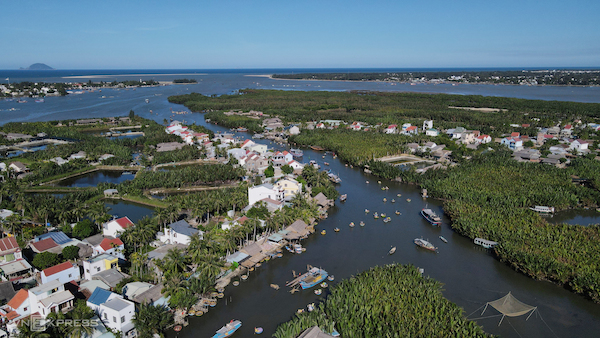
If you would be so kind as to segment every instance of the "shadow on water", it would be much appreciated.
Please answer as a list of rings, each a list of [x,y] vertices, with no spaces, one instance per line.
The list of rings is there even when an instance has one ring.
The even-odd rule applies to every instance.
[[[153,208],[143,205],[126,201],[118,200],[105,200],[105,206],[110,208],[109,214],[114,216],[116,218],[124,217],[127,216],[132,222],[136,223],[141,219],[146,216],[152,217],[154,212]]]
[[[133,180],[135,176],[134,173],[128,172],[116,171],[104,170],[100,170],[89,173],[71,178],[60,181],[56,183],[57,186],[74,187],[96,187],[100,183],[111,183],[118,184],[128,180]]]

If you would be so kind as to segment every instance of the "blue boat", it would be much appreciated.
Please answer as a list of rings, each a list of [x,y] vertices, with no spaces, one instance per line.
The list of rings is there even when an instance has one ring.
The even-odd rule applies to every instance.
[[[325,270],[319,268],[313,267],[306,273],[302,276],[299,283],[302,289],[307,289],[312,287],[322,282],[327,278],[328,274]]]
[[[421,214],[427,221],[433,225],[437,226],[441,226],[442,222],[441,218],[431,209],[422,209]]]
[[[223,338],[231,336],[234,332],[238,330],[242,325],[241,321],[237,320],[232,320],[231,322],[227,324],[217,331],[216,330],[216,334],[211,338]]]

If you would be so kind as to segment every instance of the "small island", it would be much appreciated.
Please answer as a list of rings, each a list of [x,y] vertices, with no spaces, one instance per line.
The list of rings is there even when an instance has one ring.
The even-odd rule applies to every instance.
[[[199,82],[195,79],[189,79],[185,78],[183,79],[174,79],[173,82],[175,84],[184,84],[197,83]]]
[[[35,63],[26,68],[19,68],[22,70],[53,70],[55,69],[43,63]]]

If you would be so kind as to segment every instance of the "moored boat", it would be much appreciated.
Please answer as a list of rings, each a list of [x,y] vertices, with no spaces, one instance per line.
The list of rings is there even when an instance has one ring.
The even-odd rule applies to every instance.
[[[340,196],[340,201],[344,202],[344,200],[345,202],[347,198],[347,194],[344,194]]]
[[[323,151],[324,149],[324,148],[317,146],[312,146],[310,147],[312,150],[319,151]]]
[[[211,337],[213,338],[223,338],[228,337],[230,336],[242,326],[242,322],[238,320],[232,320],[227,324],[217,331],[216,330],[216,334]]]
[[[299,244],[294,244],[294,250],[296,254],[300,254],[304,251],[301,249],[303,249],[301,245]]]
[[[362,227],[366,226],[364,225],[366,224],[362,221],[358,224]]]
[[[36,99],[35,102],[38,103],[42,103],[46,101],[42,98],[40,99]]]
[[[396,251],[396,247],[393,247],[389,250],[388,254],[391,255],[395,253]]]
[[[335,229],[334,227],[334,232],[339,232],[340,230],[340,229],[336,227]]]
[[[400,211],[396,210],[395,213],[396,215],[400,215],[401,214]]]
[[[350,222],[349,226],[352,227],[356,226],[355,225],[354,222]]]
[[[302,157],[303,155],[303,151],[299,149],[290,149],[290,153],[291,153],[293,157]]]
[[[373,215],[375,219],[378,219],[379,217],[378,213],[376,211]]]
[[[438,249],[435,247],[429,242],[421,238],[417,238],[413,240],[416,245],[428,250],[435,252]]]
[[[326,235],[326,230],[322,230],[321,233],[322,235]]]
[[[312,287],[322,282],[327,278],[328,274],[325,270],[318,268],[312,267],[309,271],[302,276],[299,283],[302,289],[307,289]]]
[[[439,237],[444,243],[448,243],[447,239],[444,239],[446,238],[440,235]]]
[[[421,210],[421,214],[427,221],[433,225],[438,226],[439,226],[443,223],[442,222],[441,218],[431,209],[425,208]]]
[[[341,179],[336,175],[332,173],[329,173],[328,176],[331,181],[335,183],[341,183]],[[326,165],[330,165],[326,162],[325,163]]]

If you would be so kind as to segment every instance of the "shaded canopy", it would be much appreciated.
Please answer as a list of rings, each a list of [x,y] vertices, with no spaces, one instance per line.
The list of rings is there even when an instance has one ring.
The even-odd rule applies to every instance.
[[[486,303],[506,316],[515,317],[523,315],[537,308],[526,304],[518,300],[509,292],[508,294],[501,298],[497,300]]]

